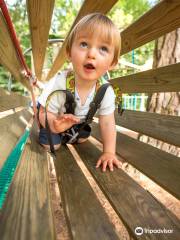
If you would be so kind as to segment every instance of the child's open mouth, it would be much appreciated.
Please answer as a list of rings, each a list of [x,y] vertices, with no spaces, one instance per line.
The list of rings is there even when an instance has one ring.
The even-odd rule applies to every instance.
[[[94,70],[95,68],[93,64],[89,63],[87,64],[85,64],[84,67],[88,70]]]

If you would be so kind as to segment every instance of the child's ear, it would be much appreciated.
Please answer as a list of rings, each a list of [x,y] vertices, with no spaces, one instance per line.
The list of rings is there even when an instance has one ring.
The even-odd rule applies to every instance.
[[[117,63],[118,62],[115,62],[110,65],[108,70],[112,70],[116,67]]]
[[[66,51],[66,56],[69,61],[71,61],[71,57],[69,52]]]

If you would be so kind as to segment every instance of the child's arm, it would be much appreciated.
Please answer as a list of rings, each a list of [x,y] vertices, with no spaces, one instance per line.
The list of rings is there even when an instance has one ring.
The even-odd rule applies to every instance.
[[[98,166],[102,165],[102,170],[105,171],[106,171],[106,169],[107,165],[112,172],[113,170],[113,165],[115,165],[119,168],[121,167],[121,163],[117,158],[115,154],[116,148],[116,131],[115,124],[114,113],[107,115],[100,115],[99,118],[100,128],[103,145],[103,153],[99,159],[97,163],[96,167],[100,167]]]
[[[53,133],[59,133],[63,132],[68,129],[72,127],[75,124],[79,123],[80,120],[72,114],[66,114],[60,115],[60,116],[50,112],[47,112],[47,116],[49,125],[50,128]],[[41,125],[45,128],[45,112],[44,107],[40,106],[39,115],[39,120]]]

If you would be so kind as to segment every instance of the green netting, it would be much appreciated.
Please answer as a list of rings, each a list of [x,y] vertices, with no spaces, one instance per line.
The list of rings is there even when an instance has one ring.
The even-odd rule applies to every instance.
[[[26,142],[29,135],[29,130],[26,130],[24,134],[21,137],[12,151],[6,160],[1,170],[0,171],[0,210],[2,207],[4,202],[9,188],[13,177],[18,163],[20,159]]]

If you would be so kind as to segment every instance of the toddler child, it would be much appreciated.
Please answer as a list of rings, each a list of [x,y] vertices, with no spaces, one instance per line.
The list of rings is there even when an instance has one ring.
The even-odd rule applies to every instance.
[[[100,13],[93,13],[84,17],[76,24],[68,37],[66,48],[67,56],[73,67],[73,73],[66,72],[66,71],[59,73],[48,82],[39,99],[39,119],[41,126],[39,137],[40,144],[49,149],[50,145],[47,134],[46,115],[45,108],[48,97],[51,93],[57,90],[66,90],[67,86],[67,79],[70,79],[74,81],[74,100],[76,104],[74,111],[74,114],[70,113],[66,113],[65,102],[66,104],[66,95],[63,91],[57,96],[52,97],[48,104],[47,114],[47,118],[51,134],[53,144],[55,149],[58,149],[63,141],[64,135],[63,133],[72,127],[77,127],[82,126],[94,97],[100,83],[100,78],[109,70],[113,69],[116,64],[117,64],[120,51],[121,40],[119,31],[109,18]],[[114,115],[115,105],[115,95],[112,87],[110,85],[106,91],[98,110],[99,118],[99,123],[103,146],[103,152],[99,159],[98,159],[96,167],[102,166],[102,170],[106,171],[107,165],[111,171],[113,171],[113,165],[119,168],[122,164],[117,158],[115,154],[116,144],[116,132]],[[84,142],[90,135],[90,127],[87,123],[79,133],[77,142],[80,143]]]

